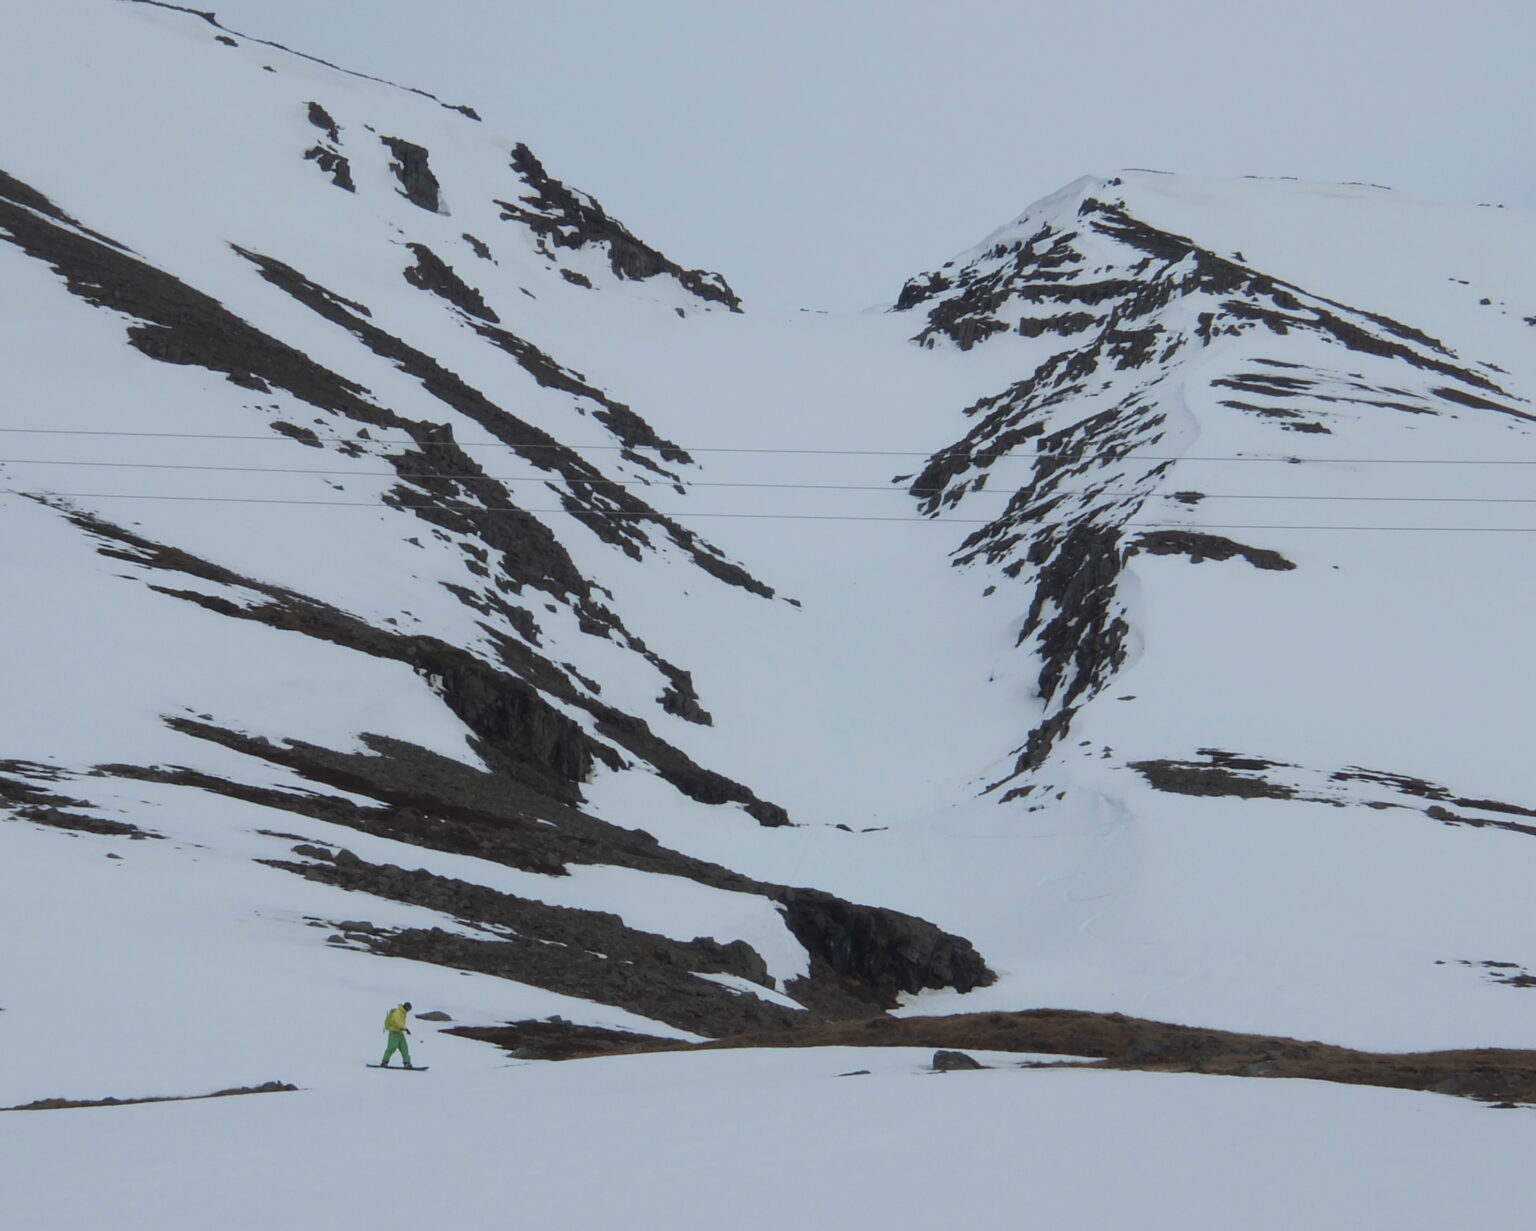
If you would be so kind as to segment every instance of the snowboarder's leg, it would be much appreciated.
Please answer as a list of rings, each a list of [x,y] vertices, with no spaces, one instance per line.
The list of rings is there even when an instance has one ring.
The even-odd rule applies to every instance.
[[[399,1038],[399,1049],[404,1063],[407,1068],[412,1067],[412,1064],[408,1042],[406,1037],[403,1033],[395,1037]]]
[[[388,1033],[388,1043],[381,1062],[381,1067],[388,1066],[391,1058],[397,1050],[404,1050],[404,1034],[392,1031]],[[409,1064],[408,1052],[406,1054],[405,1063]]]

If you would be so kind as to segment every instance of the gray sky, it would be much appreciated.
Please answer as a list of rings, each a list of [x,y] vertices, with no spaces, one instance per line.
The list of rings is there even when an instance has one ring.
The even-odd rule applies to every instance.
[[[1528,0],[698,0],[182,0],[215,11],[226,26],[474,106],[495,129],[529,144],[553,174],[599,198],[611,213],[681,264],[720,270],[752,306],[851,308],[891,301],[907,276],[938,265],[1076,176],[1140,166],[1193,174],[1282,176],[1381,183],[1431,198],[1536,209],[1536,162],[1531,158],[1536,5]]]

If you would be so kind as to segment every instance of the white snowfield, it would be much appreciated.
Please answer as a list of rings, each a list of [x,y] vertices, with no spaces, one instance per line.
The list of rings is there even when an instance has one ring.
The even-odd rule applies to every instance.
[[[920,1228],[1002,1226],[1282,1231],[1305,1227],[1436,1231],[1466,1225],[1512,1230],[1530,1225],[1520,1202],[1536,1128],[1530,1115],[1404,1092],[1312,1083],[1014,1068],[943,1074],[923,1073],[921,1055],[904,1049],[834,1049],[618,1057],[576,1064],[516,1065],[488,1074],[379,1074],[373,1088],[53,1113],[14,1113],[0,1122],[9,1167],[19,1155],[58,1160],[56,1172],[36,1167],[7,1184],[8,1215],[18,1227],[293,1228],[300,1231],[449,1225],[471,1231],[534,1225],[570,1231],[765,1229],[784,1227]]]
[[[178,731],[167,718],[355,753],[382,735],[482,767],[437,681],[399,662],[221,613],[166,589],[249,610],[277,586],[394,632],[432,637],[495,664],[501,636],[529,647],[697,761],[789,810],[791,828],[689,798],[630,753],[580,786],[586,812],[745,875],[916,914],[972,941],[999,979],[984,990],[908,995],[904,1015],[1063,1007],[1401,1051],[1535,1044],[1536,796],[1529,746],[1536,538],[1536,220],[1514,211],[1419,202],[1379,188],[1125,173],[1071,184],[945,267],[947,279],[1004,277],[1045,228],[1108,299],[1053,300],[1050,276],[986,309],[1001,328],[965,349],[943,333],[912,342],[965,281],[905,310],[776,318],[702,299],[672,275],[619,278],[604,244],[565,248],[502,216],[528,189],[510,163],[516,137],[411,91],[329,67],[164,6],[119,0],[47,0],[7,24],[1,77],[0,173],[354,385],[382,413],[451,427],[454,439],[553,535],[635,640],[591,631],[569,592],[495,593],[470,540],[385,503],[402,438],[192,364],[156,363],[126,344],[127,314],[94,306],[0,226],[0,931],[0,1108],[51,1098],[190,1096],[281,1079],[299,1092],[91,1109],[0,1112],[0,1225],[20,1231],[460,1228],[1051,1227],[1138,1229],[1523,1228],[1536,1117],[1442,1096],[1318,1083],[1018,1067],[1029,1056],[980,1055],[993,1070],[932,1075],[917,1049],[709,1050],[542,1065],[415,1023],[416,1075],[375,1073],[384,1012],[403,999],[471,1026],[543,1017],[684,1039],[698,1036],[629,1011],[494,977],[362,952],[340,923],[484,934],[443,912],[319,884],[263,864],[311,843],[561,906],[612,912],[647,933],[751,944],[776,986],[706,976],[777,1005],[809,959],[768,897],[605,864],[545,876],[187,787],[99,772],[97,766],[163,767],[299,794],[318,789],[294,770]],[[1088,350],[1117,325],[1058,316],[1131,313],[1138,287],[1198,270],[1093,225],[1095,203],[1272,280],[1377,339],[1361,350],[1307,328],[1254,325],[1223,291],[1189,285],[1151,310],[1159,351],[1143,365],[1101,363],[990,455],[982,436],[931,518],[907,487],[1058,356]],[[1124,623],[1123,660],[1074,700],[1069,729],[1032,770],[1015,772],[1032,730],[1064,707],[1039,681],[1050,647],[1024,621],[1042,578],[1028,535],[1097,518],[1125,536],[1180,526],[1279,554],[1293,569],[1143,551],[1120,558],[1104,610]],[[719,581],[661,532],[633,559],[568,510],[572,482],[528,462],[398,363],[264,279],[240,249],[287,264],[717,548],[775,591],[771,599]],[[693,455],[623,447],[594,396],[540,383],[444,299],[407,282],[417,244],[444,260],[509,330]],[[102,551],[71,509],[222,566],[251,585],[168,571]],[[157,836],[140,840],[35,824],[5,788],[21,780]],[[382,137],[430,150],[439,210],[408,200]],[[634,643],[689,672],[713,726],[665,712],[666,676]],[[1000,530],[1016,491],[1050,481],[1058,503]],[[537,621],[537,640],[457,595],[504,597]],[[1062,471],[1044,441],[1082,431],[1084,466]],[[1086,432],[1103,415],[1140,433],[1119,454]],[[548,701],[604,747],[618,748],[582,705]],[[353,193],[305,153],[318,146],[348,157]],[[998,553],[956,566],[984,533]]]

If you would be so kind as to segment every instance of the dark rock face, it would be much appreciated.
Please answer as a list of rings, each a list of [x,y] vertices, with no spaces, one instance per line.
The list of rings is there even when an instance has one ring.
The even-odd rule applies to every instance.
[[[13,760],[0,760],[0,820],[13,820],[96,835],[126,837],[132,839],[159,838],[163,836],[143,830],[132,824],[99,818],[74,810],[92,807],[88,801],[58,794],[43,784],[58,782],[64,777],[54,768],[36,763]]]
[[[1271,763],[1255,759],[1229,761],[1204,764],[1184,761],[1154,760],[1132,762],[1129,767],[1139,772],[1156,789],[1175,793],[1202,796],[1228,796],[1240,798],[1265,798],[1288,799],[1295,798],[1298,792],[1290,786],[1265,779],[1256,772],[1273,767]]]
[[[310,148],[303,156],[308,160],[315,161],[322,171],[331,174],[333,184],[348,191],[355,192],[355,185],[352,179],[349,160],[340,152],[340,131],[336,120],[317,102],[309,101],[307,115],[309,122],[325,134],[326,140]]]
[[[832,971],[870,989],[893,1006],[898,992],[914,993],[929,988],[953,987],[964,992],[993,983],[996,978],[967,940],[945,933],[927,921],[884,909],[857,906],[814,890],[785,890],[777,898],[785,905],[785,924],[810,954],[823,960]]]
[[[727,974],[771,988],[763,958],[741,940],[724,945],[703,937],[686,943],[628,928],[617,915],[552,906],[424,872],[366,863],[344,849],[322,862],[263,861],[315,881],[444,912],[489,933],[483,940],[432,929],[356,932],[357,942],[377,952],[475,970],[638,1012],[682,1029],[713,1035],[791,1023],[806,1017],[804,1010],[794,1010],[697,978],[696,974]]]
[[[603,864],[693,880],[715,889],[757,895],[782,905],[790,932],[808,949],[811,971],[782,989],[804,1007],[790,1016],[806,1022],[862,1016],[892,1005],[900,991],[951,986],[967,990],[996,980],[969,942],[902,912],[847,902],[824,892],[765,883],[663,847],[648,834],[601,821],[551,798],[504,771],[485,773],[396,741],[365,735],[372,754],[341,753],[292,740],[279,744],[193,720],[171,719],[176,729],[293,770],[318,785],[346,792],[349,798],[252,786],[187,770],[110,765],[96,771],[106,777],[146,780],[224,795],[433,850],[448,851],[547,875],[563,875],[569,864]],[[339,925],[347,940],[385,952],[460,966],[629,1006],[685,1028],[712,1034],[759,1028],[756,1004],[745,1019],[728,989],[716,987],[700,996],[692,983],[671,978],[677,970],[726,973],[762,984],[767,976],[760,958],[747,945],[696,939],[686,944],[631,931],[612,915],[551,907],[417,871],[372,865],[312,843],[299,843],[293,850],[315,864],[276,863],[286,870],[357,891],[438,909],[491,931],[495,941],[469,943],[435,933],[387,934],[361,922]],[[685,1017],[669,1017],[667,988],[687,988]],[[499,932],[509,928],[541,942],[537,949],[522,951]],[[578,974],[563,970],[561,960],[579,952],[607,967],[581,959]],[[656,961],[669,973],[660,986],[642,977]],[[378,806],[356,804],[357,796],[379,801]]]
[[[1166,530],[1143,533],[1137,537],[1128,554],[1144,551],[1158,555],[1187,555],[1193,563],[1200,563],[1208,559],[1222,561],[1238,558],[1259,569],[1275,571],[1291,571],[1297,566],[1276,551],[1245,546],[1223,537],[1198,532]]]
[[[611,268],[620,279],[642,280],[665,274],[674,277],[683,288],[704,301],[723,303],[733,311],[740,311],[740,301],[721,275],[699,270],[685,270],[636,237],[618,221],[609,217],[601,205],[550,176],[526,145],[518,144],[513,150],[512,165],[531,191],[514,203],[498,201],[504,220],[517,220],[538,236],[545,254],[557,261],[556,248],[580,249],[590,244],[606,244]]]
[[[390,168],[401,184],[400,192],[413,204],[429,212],[444,213],[441,198],[441,186],[429,167],[429,153],[425,148],[400,138],[380,136],[380,140],[389,148],[395,159]]]
[[[340,141],[340,135],[338,125],[332,116],[318,102],[310,101],[308,105],[308,118],[311,123],[325,133],[330,142],[335,143]]]
[[[1536,837],[1536,825],[1507,818],[1514,816],[1536,819],[1536,810],[1494,800],[1460,796],[1442,786],[1408,775],[1351,767],[1333,772],[1322,785],[1295,765],[1203,747],[1197,751],[1202,760],[1155,759],[1128,763],[1155,789],[1185,795],[1283,799],[1326,804],[1340,808],[1363,807],[1375,810],[1404,810],[1447,825],[1498,830]],[[1387,792],[1388,798],[1362,796],[1363,788]],[[1453,811],[1444,805],[1451,804],[1462,811]]]
[[[542,697],[539,687],[590,712],[597,720],[597,732],[653,765],[659,774],[687,796],[709,804],[737,804],[765,826],[788,824],[784,809],[762,800],[741,784],[700,766],[654,734],[643,721],[604,704],[575,686],[565,673],[507,638],[501,644],[523,670],[518,675],[497,669],[467,651],[433,638],[377,628],[309,597],[247,578],[84,513],[69,513],[70,519],[102,541],[102,553],[152,568],[184,574],[263,595],[265,602],[244,605],[196,591],[157,586],[159,591],[233,618],[253,620],[379,657],[402,661],[430,680],[449,708],[476,734],[476,750],[537,798],[569,805],[580,801],[579,787],[599,760],[619,769],[621,760],[611,747],[590,736]]]
[[[438,295],[470,315],[493,324],[499,323],[500,319],[495,312],[486,305],[480,293],[466,283],[443,261],[424,244],[410,242],[407,246],[417,259],[417,263],[404,271],[405,279],[413,285]]]
[[[537,468],[566,479],[570,490],[561,503],[599,537],[620,547],[635,559],[654,545],[643,529],[648,524],[657,526],[700,567],[715,576],[771,598],[773,592],[685,528],[656,512],[545,432],[511,414],[428,355],[359,317],[351,304],[280,261],[237,249],[257,266],[263,276],[325,319],[348,328],[368,347],[418,378],[431,394],[470,418]],[[488,322],[478,322],[475,330],[515,356],[541,382],[589,397],[597,393],[530,344]],[[606,421],[629,433],[640,433],[639,420],[628,408],[604,398],[598,403],[609,413]],[[487,519],[459,506],[452,515],[477,521],[476,536],[490,540],[497,539],[496,519]],[[495,508],[513,511],[507,493],[488,480],[474,485]],[[479,466],[457,449],[455,481],[462,484],[479,476]],[[648,440],[634,440],[625,458],[640,459],[634,449],[649,444],[665,456],[668,449],[682,452],[651,433]],[[433,445],[451,446],[451,437],[430,440]]]
[[[348,159],[332,149],[317,145],[305,152],[305,159],[316,163],[322,171],[331,175],[333,184],[350,192],[355,192],[355,184],[352,177]]]
[[[976,1071],[988,1068],[964,1052],[940,1049],[935,1052],[931,1062],[931,1069],[935,1072]]]

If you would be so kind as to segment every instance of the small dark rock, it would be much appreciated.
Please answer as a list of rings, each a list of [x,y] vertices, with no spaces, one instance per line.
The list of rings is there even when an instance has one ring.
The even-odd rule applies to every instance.
[[[934,1054],[932,1061],[932,1071],[941,1072],[979,1070],[987,1067],[965,1053],[951,1050],[938,1050]]]

